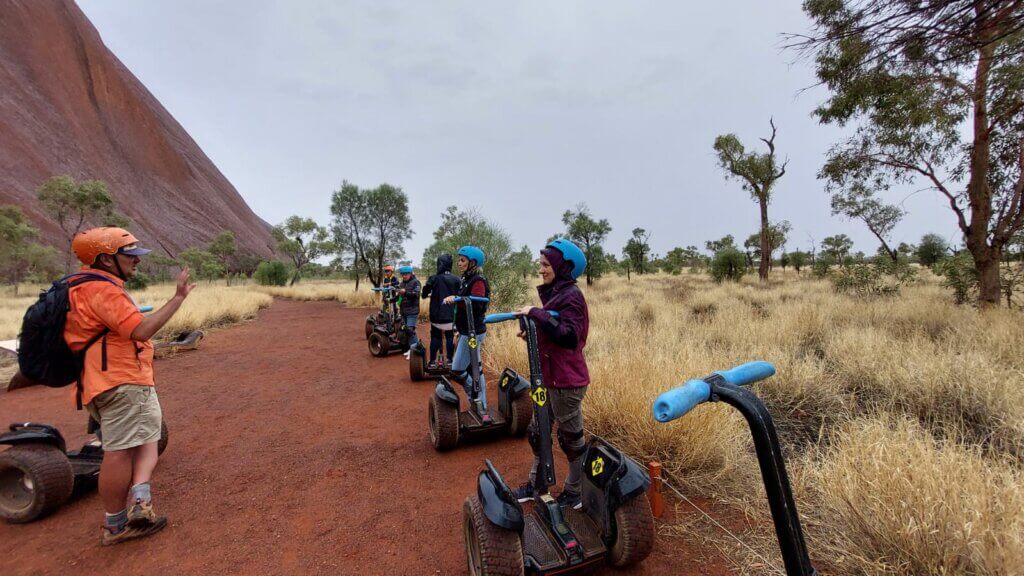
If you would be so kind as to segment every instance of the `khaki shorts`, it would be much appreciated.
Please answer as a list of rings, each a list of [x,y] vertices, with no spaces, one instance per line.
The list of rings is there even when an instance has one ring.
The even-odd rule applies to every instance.
[[[100,423],[103,447],[105,451],[125,450],[158,441],[161,434],[162,412],[154,386],[148,386],[125,384],[107,391],[95,397],[86,407],[94,419]]]

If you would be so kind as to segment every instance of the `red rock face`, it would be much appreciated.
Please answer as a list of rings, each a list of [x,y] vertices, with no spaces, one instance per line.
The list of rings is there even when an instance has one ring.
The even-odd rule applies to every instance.
[[[77,180],[98,179],[106,182],[119,210],[133,221],[132,231],[144,243],[173,256],[186,247],[204,245],[223,229],[233,231],[240,249],[266,258],[273,254],[273,244],[268,224],[255,215],[230,183],[177,122],[105,45],[94,27],[72,0],[0,0],[0,203],[18,204],[42,231],[44,240],[63,250],[69,248],[62,232],[41,210],[34,191],[49,176],[68,174]]]

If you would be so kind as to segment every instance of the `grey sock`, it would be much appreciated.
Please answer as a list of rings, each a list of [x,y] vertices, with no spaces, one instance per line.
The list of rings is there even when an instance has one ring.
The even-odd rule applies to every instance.
[[[127,521],[127,510],[125,509],[115,514],[105,514],[105,526],[110,532],[115,534],[120,532],[125,528]]]
[[[151,493],[150,482],[145,482],[132,486],[131,491],[131,497],[133,501],[150,502],[152,498]]]

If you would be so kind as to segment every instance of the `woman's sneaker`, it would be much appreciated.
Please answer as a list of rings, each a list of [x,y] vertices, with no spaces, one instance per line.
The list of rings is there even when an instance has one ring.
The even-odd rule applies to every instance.
[[[582,503],[580,495],[574,492],[564,491],[556,498],[559,505],[564,508],[570,507],[575,510],[582,510]]]
[[[164,517],[157,517],[153,523],[142,526],[135,526],[127,525],[121,530],[115,533],[106,527],[102,527],[101,545],[106,546],[112,545],[138,538],[149,536],[158,532],[167,526],[167,519]]]
[[[512,492],[518,502],[523,503],[531,501],[535,495],[535,489],[531,482],[527,482]]]

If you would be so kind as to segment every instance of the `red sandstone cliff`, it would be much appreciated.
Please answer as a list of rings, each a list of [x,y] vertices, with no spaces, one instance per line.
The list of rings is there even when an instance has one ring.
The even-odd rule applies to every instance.
[[[72,0],[0,0],[0,203],[18,204],[43,232],[44,239],[62,249],[66,243],[58,227],[41,210],[35,198],[35,188],[49,176],[67,174],[77,179],[100,179],[107,183],[119,211],[133,220],[133,231],[143,242],[174,255],[183,248],[204,244],[222,230],[233,230],[240,249],[262,256],[271,256],[273,243],[266,223],[256,216],[229,182],[179,124],[104,44],[95,28]]]

